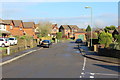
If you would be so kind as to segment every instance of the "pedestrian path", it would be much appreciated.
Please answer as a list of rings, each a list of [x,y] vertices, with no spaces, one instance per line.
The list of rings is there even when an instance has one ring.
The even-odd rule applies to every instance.
[[[120,59],[116,58],[108,57],[98,55],[97,52],[91,51],[87,46],[81,45],[83,46],[80,46],[79,50],[83,52],[81,52],[82,54],[82,55],[88,58],[101,61],[110,63],[119,64],[120,63]]]
[[[2,57],[2,62],[4,62],[12,59],[16,57],[29,52],[35,50],[42,48],[40,47],[36,47],[22,51],[18,52],[8,56]]]

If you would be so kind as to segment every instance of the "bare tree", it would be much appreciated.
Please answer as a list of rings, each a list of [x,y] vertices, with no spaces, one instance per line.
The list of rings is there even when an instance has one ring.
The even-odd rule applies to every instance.
[[[50,34],[52,30],[52,23],[44,21],[45,22],[39,22],[37,26],[38,27],[37,30],[40,34],[41,37],[45,37],[49,35],[47,34]]]

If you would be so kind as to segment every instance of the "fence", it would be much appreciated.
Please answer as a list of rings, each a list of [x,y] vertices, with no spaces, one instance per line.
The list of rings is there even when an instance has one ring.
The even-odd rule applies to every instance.
[[[35,40],[33,40],[32,43],[30,43],[25,46],[26,45],[22,45],[18,46],[20,45],[13,47],[15,46],[5,49],[4,49],[0,51],[4,57],[4,54],[9,54],[8,52],[10,51],[10,54],[14,54],[15,53],[22,51],[26,49],[29,49],[37,46],[37,41]]]

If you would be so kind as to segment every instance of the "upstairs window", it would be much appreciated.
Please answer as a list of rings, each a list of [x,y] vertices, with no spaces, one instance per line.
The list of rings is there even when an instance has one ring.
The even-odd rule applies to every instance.
[[[22,30],[21,26],[20,29],[21,30]]]
[[[13,29],[13,26],[10,26],[10,29]]]

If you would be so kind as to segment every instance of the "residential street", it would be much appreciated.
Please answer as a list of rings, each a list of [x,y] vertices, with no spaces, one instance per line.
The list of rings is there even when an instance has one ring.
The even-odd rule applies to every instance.
[[[120,72],[120,70],[117,68],[120,67],[116,64],[108,63],[95,60],[90,59],[83,56],[81,54],[78,49],[78,45],[73,42],[64,42],[66,43],[61,43],[55,44],[50,48],[44,48],[35,52],[32,53],[28,55],[17,60],[5,65],[3,65],[2,70],[2,74],[3,78],[118,78],[118,72]]]

